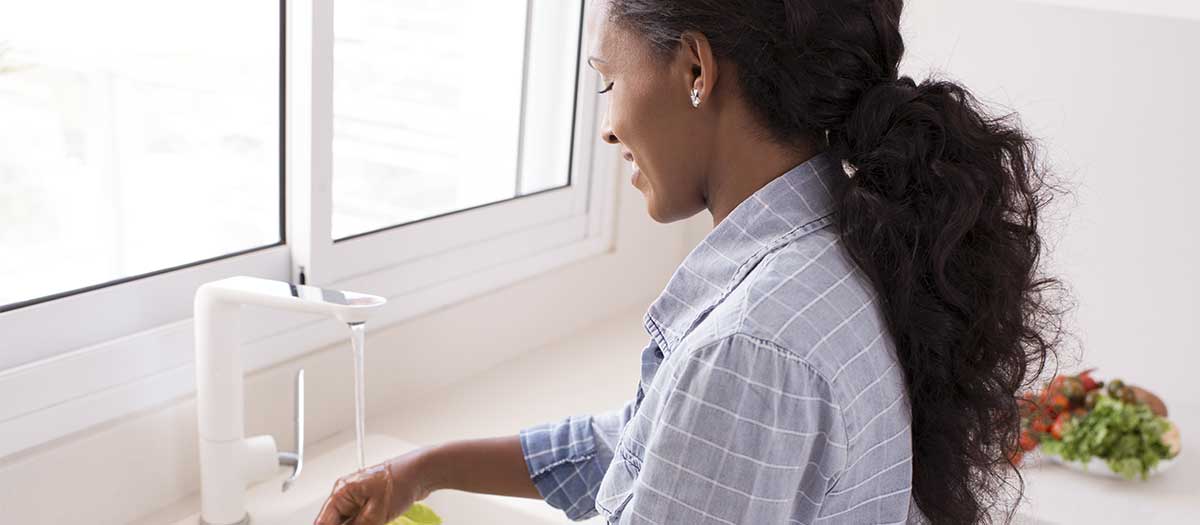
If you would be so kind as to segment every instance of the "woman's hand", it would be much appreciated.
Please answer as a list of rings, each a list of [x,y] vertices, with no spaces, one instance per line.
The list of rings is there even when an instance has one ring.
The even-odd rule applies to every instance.
[[[324,504],[314,525],[384,525],[403,514],[416,502],[425,499],[432,491],[424,478],[421,451],[415,451],[381,464],[372,466],[341,478],[335,484],[331,494]]]
[[[336,482],[332,494],[325,503],[314,525],[383,525],[403,514],[416,502],[426,499],[435,490],[450,489],[476,493],[542,499],[529,474],[519,437],[515,436],[459,441],[418,450],[342,478]]]

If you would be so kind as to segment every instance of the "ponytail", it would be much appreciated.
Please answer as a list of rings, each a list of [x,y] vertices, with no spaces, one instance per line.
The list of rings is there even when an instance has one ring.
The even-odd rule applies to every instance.
[[[966,89],[952,82],[929,80],[918,85],[907,77],[870,88],[842,126],[830,131],[831,149],[855,169],[840,198],[841,232],[849,251],[879,292],[905,375],[912,409],[915,500],[928,517],[942,523],[976,523],[986,518],[978,494],[999,494],[1009,482],[1009,459],[1015,450],[1021,423],[1015,393],[1041,373],[1057,341],[1059,312],[1049,299],[1059,283],[1038,275],[1042,241],[1038,233],[1039,211],[1045,203],[1043,176],[1035,170],[1034,144],[1009,117],[990,118]]]

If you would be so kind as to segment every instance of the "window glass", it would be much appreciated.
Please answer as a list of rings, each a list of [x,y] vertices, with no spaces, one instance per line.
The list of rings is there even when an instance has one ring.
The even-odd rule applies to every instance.
[[[184,2],[153,0],[0,0],[0,201],[0,308],[281,242],[280,101],[280,7],[278,2],[227,0]]]
[[[568,185],[581,2],[518,0],[339,0],[335,6],[333,238],[340,239]]]

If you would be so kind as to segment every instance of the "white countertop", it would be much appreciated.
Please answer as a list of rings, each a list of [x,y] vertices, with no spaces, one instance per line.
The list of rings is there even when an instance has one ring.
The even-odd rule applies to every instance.
[[[539,349],[445,390],[414,401],[407,409],[371,418],[367,424],[368,432],[393,436],[414,444],[430,444],[455,439],[514,434],[523,426],[564,418],[571,414],[592,413],[618,407],[635,393],[641,351],[646,341],[639,309],[626,312],[591,327],[570,340]],[[1082,474],[1048,462],[1034,462],[1023,469],[1026,485],[1025,498],[1016,521],[1031,524],[1122,524],[1193,523],[1200,514],[1200,452],[1189,448],[1200,446],[1200,406],[1167,400],[1184,439],[1184,449],[1174,467],[1141,483]],[[165,514],[157,513],[135,523],[141,525],[164,523]],[[312,451],[334,448],[334,443],[320,443]],[[349,440],[349,432],[326,441]],[[181,505],[172,505],[178,514]]]
[[[1045,459],[1034,458],[1023,470],[1026,483],[1025,497],[1022,512],[1044,523],[1067,524],[1176,524],[1200,522],[1200,422],[1197,405],[1167,401],[1171,409],[1170,418],[1180,427],[1184,448],[1169,469],[1152,475],[1146,480],[1127,481],[1119,478],[1081,473]]]

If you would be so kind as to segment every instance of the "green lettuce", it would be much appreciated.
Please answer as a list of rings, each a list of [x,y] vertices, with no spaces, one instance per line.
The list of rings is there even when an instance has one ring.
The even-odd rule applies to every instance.
[[[1103,459],[1111,470],[1127,479],[1139,476],[1144,480],[1158,462],[1171,457],[1169,447],[1162,441],[1162,435],[1170,427],[1167,420],[1154,414],[1147,406],[1139,403],[1127,403],[1103,394],[1098,397],[1093,409],[1083,416],[1073,418],[1066,427],[1061,440],[1056,440],[1048,435],[1043,436],[1040,444],[1044,452],[1057,455],[1069,461],[1088,463],[1093,456]]]

